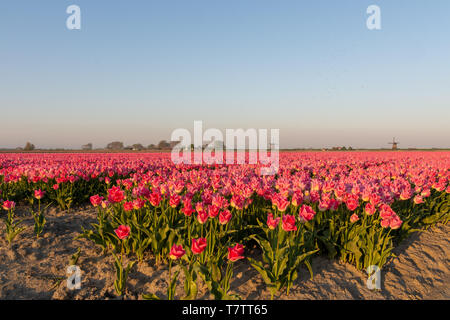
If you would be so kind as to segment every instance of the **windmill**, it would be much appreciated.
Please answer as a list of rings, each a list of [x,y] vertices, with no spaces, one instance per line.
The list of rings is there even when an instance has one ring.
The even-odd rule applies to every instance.
[[[397,145],[400,143],[395,141],[395,137],[394,137],[392,142],[387,143],[390,144],[392,144],[392,150],[397,150]]]

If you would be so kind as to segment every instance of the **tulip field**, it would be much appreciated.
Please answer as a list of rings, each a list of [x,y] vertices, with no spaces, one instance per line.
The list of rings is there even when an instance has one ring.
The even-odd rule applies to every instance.
[[[351,264],[361,271],[373,265],[382,269],[392,258],[392,250],[411,234],[439,223],[447,223],[450,218],[450,152],[280,152],[278,172],[274,175],[260,175],[261,164],[232,164],[199,165],[173,164],[169,153],[154,153],[0,154],[0,230],[4,245],[11,246],[20,240],[19,234],[28,233],[39,239],[46,230],[46,211],[56,207],[66,215],[75,215],[79,206],[88,204],[96,209],[97,220],[78,234],[77,239],[85,239],[102,250],[102,255],[113,256],[115,275],[114,290],[119,297],[127,293],[127,280],[138,264],[151,262],[168,269],[167,290],[164,295],[154,292],[141,292],[142,299],[197,299],[200,284],[206,286],[212,299],[237,299],[241,297],[229,288],[236,265],[246,260],[263,281],[272,298],[282,292],[288,295],[302,268],[307,270],[313,279],[312,257],[321,256]],[[19,206],[27,209],[34,222],[33,228],[25,228],[20,218],[15,213]],[[256,248],[258,254],[250,254],[249,247]],[[184,295],[175,293],[180,285],[183,289]]]

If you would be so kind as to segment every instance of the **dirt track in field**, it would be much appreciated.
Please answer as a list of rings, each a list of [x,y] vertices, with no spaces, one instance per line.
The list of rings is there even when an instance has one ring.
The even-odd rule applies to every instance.
[[[17,237],[11,250],[4,238],[4,224],[0,221],[0,299],[117,299],[113,285],[115,273],[112,256],[102,256],[101,250],[85,239],[74,240],[81,230],[81,226],[88,228],[91,222],[95,222],[96,215],[93,209],[81,209],[67,213],[52,209],[47,213],[47,223],[42,238],[37,241],[33,235],[33,219],[24,207],[17,209],[17,216],[25,218],[24,224],[29,228]],[[289,296],[282,294],[275,299],[450,299],[450,226],[438,225],[428,230],[414,234],[393,251],[398,256],[392,259],[382,270],[381,291],[373,291],[366,288],[367,274],[350,265],[328,260],[324,257],[314,257],[313,262],[314,280],[309,279],[309,271],[302,269],[299,277],[296,281]],[[164,296],[167,285],[165,280],[169,274],[165,266],[155,267],[153,258],[149,257],[146,261],[134,267],[129,277],[127,299],[140,299],[142,294],[151,292]],[[235,263],[234,277],[231,286],[232,292],[238,293],[244,299],[269,299],[270,295],[258,273],[245,261]],[[81,248],[81,253],[78,263],[82,271],[81,290],[68,290],[66,286],[66,271],[71,255]],[[208,299],[206,288],[200,282],[199,299]],[[178,286],[178,298],[184,294],[181,281]]]

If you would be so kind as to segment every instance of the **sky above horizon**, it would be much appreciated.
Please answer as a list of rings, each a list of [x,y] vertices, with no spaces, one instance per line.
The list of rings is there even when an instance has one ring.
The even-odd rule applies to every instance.
[[[394,135],[402,148],[450,147],[450,1],[363,0],[359,1],[287,0],[283,1],[245,0],[96,1],[78,0],[29,1],[17,0],[0,2],[0,148],[23,147],[28,140],[40,148],[77,148],[91,141],[96,149],[116,140],[146,145],[168,139],[175,128],[185,128],[192,131],[195,120],[202,120],[204,128],[280,129],[280,148],[345,146],[374,148],[387,147]],[[367,30],[367,7],[373,3],[381,8],[381,30]],[[74,3],[81,8],[81,30],[68,30],[66,8]]]

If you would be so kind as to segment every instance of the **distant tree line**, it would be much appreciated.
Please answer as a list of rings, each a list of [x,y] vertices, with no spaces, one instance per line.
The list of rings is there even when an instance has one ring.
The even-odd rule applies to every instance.
[[[339,147],[339,146],[337,147],[333,147],[330,149],[334,151],[338,150],[343,151],[350,150],[350,151],[354,149],[350,146],[347,148],[345,146]]]
[[[118,141],[114,141],[107,144],[106,149],[109,150],[134,150],[138,151],[143,150],[167,150],[172,148],[177,142],[168,142],[165,140],[161,140],[157,145],[153,144],[150,144],[146,147],[140,143],[136,143],[132,145],[126,146],[125,146],[123,142]]]
[[[136,143],[132,145],[125,146],[123,142],[119,141],[115,141],[108,143],[104,149],[109,150],[133,150],[137,151],[146,150],[168,150],[173,148],[178,142],[168,142],[165,140],[161,140],[157,145],[153,144],[149,144],[148,146],[144,146],[144,145],[140,143]],[[16,150],[31,151],[36,149],[35,145],[30,142],[27,142],[24,147],[17,147]],[[93,150],[93,144],[90,142],[81,146],[81,150],[86,151]],[[56,148],[58,149],[50,149],[52,150],[64,150],[64,148]]]

